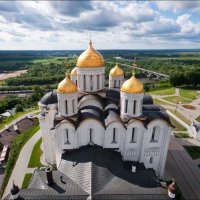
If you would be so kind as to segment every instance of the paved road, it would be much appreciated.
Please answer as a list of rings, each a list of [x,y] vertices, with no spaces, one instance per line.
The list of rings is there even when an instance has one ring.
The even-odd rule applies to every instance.
[[[164,176],[167,177],[174,177],[176,180],[182,192],[185,199],[190,200],[200,199],[200,172],[198,167],[196,164],[182,146],[178,140],[184,140],[182,139],[177,139],[173,136],[171,136],[168,155],[165,170]]]
[[[20,187],[22,186],[22,184],[25,174],[26,173],[28,164],[32,151],[35,144],[39,139],[41,136],[41,131],[39,130],[38,132],[34,134],[34,135],[24,146],[21,151],[18,159],[12,173],[5,191],[3,197],[4,198],[9,194],[10,190],[12,187],[13,181],[16,182],[14,183]]]

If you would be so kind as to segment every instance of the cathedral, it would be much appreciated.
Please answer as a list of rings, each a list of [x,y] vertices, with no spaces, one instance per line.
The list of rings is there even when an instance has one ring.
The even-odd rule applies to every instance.
[[[169,117],[163,108],[153,104],[153,98],[149,95],[145,95],[143,84],[136,78],[134,73],[128,80],[124,80],[124,72],[117,63],[109,72],[109,87],[105,89],[105,64],[103,56],[93,48],[91,40],[89,46],[79,57],[76,65],[69,75],[67,70],[64,78],[58,85],[57,89],[44,95],[38,104],[41,112],[39,118],[40,125],[42,133],[43,149],[46,163],[52,166],[56,166],[57,170],[52,172],[50,167],[44,171],[40,170],[36,170],[28,188],[16,193],[21,195],[22,199],[33,199],[39,197],[43,199],[169,199],[169,190],[167,195],[166,190],[159,186],[158,176],[162,176],[164,172],[172,126]],[[171,196],[174,195],[172,190]],[[45,172],[47,176],[45,179]]]

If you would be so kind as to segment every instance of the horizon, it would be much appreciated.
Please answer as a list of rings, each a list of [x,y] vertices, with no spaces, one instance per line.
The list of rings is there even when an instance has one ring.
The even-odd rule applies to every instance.
[[[199,14],[200,10],[200,1],[27,1],[0,1],[0,22],[1,28],[0,41],[1,43],[0,50],[76,50],[82,50],[86,49],[91,37],[96,49],[108,50],[115,49],[141,50],[148,49],[178,49],[200,49],[200,18]]]

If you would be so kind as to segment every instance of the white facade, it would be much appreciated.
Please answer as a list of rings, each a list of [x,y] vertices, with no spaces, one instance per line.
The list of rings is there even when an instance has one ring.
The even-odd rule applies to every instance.
[[[142,113],[142,108],[144,93],[130,93],[120,92],[121,110],[121,115],[133,117],[137,117],[141,115]]]
[[[77,113],[78,112],[78,108],[77,103],[78,105],[77,93],[66,94],[64,93],[57,93],[58,99],[58,112],[63,116],[67,116],[65,117],[71,116]]]
[[[100,91],[104,89],[104,84],[105,74],[104,76],[105,71],[105,67],[95,67],[81,68],[77,67],[78,79],[78,90],[82,92],[95,92]]]
[[[119,90],[120,89],[122,85],[124,80],[124,76],[113,76],[109,75],[109,89],[118,89]]]

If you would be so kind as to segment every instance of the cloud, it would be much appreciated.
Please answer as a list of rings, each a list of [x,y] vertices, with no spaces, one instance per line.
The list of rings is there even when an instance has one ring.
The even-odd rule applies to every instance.
[[[0,1],[0,12],[18,12],[18,10],[19,10],[16,2],[14,1]]]
[[[83,12],[92,11],[93,9],[91,1],[51,1],[53,2],[49,2],[49,3],[59,14],[68,16],[77,17]]]
[[[199,12],[200,10],[200,1],[178,1],[171,0],[167,1],[156,1],[155,3],[159,9],[165,11],[182,12]]]

